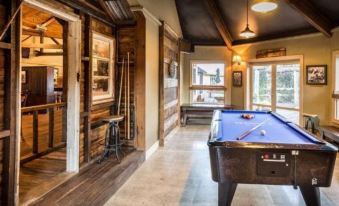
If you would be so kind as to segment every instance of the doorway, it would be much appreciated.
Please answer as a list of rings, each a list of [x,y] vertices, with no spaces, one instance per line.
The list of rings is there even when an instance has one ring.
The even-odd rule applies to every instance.
[[[18,191],[21,204],[26,205],[42,196],[70,177],[75,172],[79,172],[79,150],[80,86],[77,78],[81,62],[80,49],[81,21],[77,15],[59,10],[56,2],[51,3],[32,0],[25,0],[21,15],[21,28],[22,32],[21,41],[21,76],[20,80],[21,88],[21,125],[19,154],[20,158],[20,170]]]
[[[251,87],[250,92],[250,106],[252,110],[268,110],[276,112],[291,121],[299,125],[301,120],[301,88],[302,78],[301,65],[299,61],[288,61],[264,62],[250,64],[250,82]]]

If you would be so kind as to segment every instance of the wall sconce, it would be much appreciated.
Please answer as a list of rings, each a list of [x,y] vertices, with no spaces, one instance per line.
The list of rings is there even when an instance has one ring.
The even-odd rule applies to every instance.
[[[237,63],[239,66],[241,63],[241,56],[237,55],[234,55],[232,61],[233,63]]]

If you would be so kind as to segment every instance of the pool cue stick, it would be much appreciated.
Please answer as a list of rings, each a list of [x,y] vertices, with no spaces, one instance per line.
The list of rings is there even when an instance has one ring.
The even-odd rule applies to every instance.
[[[121,99],[122,93],[123,80],[124,70],[124,66],[125,60],[123,57],[122,66],[121,73],[120,84],[119,93],[118,108],[117,115],[120,115]]]
[[[240,140],[241,140],[243,139],[258,128],[265,124],[269,119],[267,119],[265,120],[251,129],[245,132],[235,139]]]
[[[128,134],[127,132],[128,138],[127,138],[129,141],[130,137],[130,63],[129,65],[130,59],[130,54],[128,51],[127,56],[127,67],[128,79],[127,77],[128,81],[127,83],[128,85],[128,105],[127,103],[128,108],[127,113],[128,111],[127,117],[128,115],[128,122],[127,126],[128,124],[127,130],[128,128]]]

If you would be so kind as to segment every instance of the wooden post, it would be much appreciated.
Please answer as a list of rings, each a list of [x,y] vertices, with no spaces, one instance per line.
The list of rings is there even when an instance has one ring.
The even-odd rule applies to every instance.
[[[48,109],[49,117],[49,135],[48,146],[49,148],[53,148],[54,146],[54,108],[50,108]]]
[[[124,71],[125,59],[123,58],[122,64],[121,75],[120,84],[119,93],[118,106],[117,115],[120,115],[121,99],[122,91],[123,81]]]
[[[127,81],[128,86],[128,90],[127,94],[128,92],[127,107],[128,108],[127,111],[127,139],[130,140],[130,54],[128,51],[127,56],[127,77],[128,83]]]
[[[92,60],[91,56],[92,50],[92,31],[91,33],[92,27],[92,20],[90,15],[85,15],[85,39],[84,46],[85,54],[84,52],[85,57],[88,57],[89,61],[84,62],[84,80],[85,84],[84,93],[84,109],[87,114],[84,118],[84,159],[86,162],[90,162],[91,158],[91,116],[92,94]]]
[[[38,111],[34,111],[33,114],[33,129],[32,127],[33,131],[33,154],[37,154],[38,152],[38,147],[39,143],[38,142],[38,134],[39,136],[38,131]]]

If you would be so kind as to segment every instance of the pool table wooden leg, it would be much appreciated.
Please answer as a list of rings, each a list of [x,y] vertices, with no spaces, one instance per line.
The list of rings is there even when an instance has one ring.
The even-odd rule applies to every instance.
[[[319,189],[318,187],[306,186],[301,186],[299,187],[302,194],[305,202],[307,206],[321,206],[320,193]]]
[[[230,206],[232,202],[233,197],[235,193],[237,185],[236,183],[228,182],[224,183],[218,183],[218,206]]]

